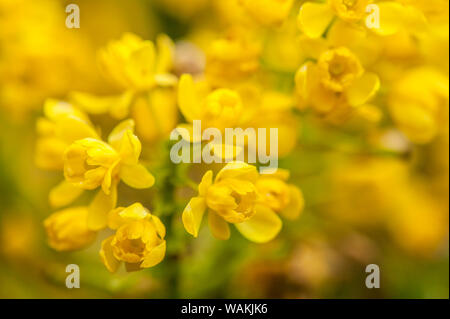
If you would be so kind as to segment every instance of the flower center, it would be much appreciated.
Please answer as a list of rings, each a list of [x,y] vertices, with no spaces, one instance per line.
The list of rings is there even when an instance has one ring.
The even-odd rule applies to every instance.
[[[346,48],[339,48],[324,52],[320,58],[318,64],[321,74],[321,80],[324,86],[336,92],[341,92],[353,82],[357,78],[362,74],[363,70],[357,58]]]
[[[352,8],[354,7],[357,2],[357,0],[344,0],[343,3],[347,8],[347,9]]]

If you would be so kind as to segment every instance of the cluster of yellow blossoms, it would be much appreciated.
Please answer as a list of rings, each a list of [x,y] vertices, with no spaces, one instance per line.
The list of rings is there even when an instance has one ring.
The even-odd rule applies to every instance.
[[[51,247],[60,251],[79,249],[92,243],[97,232],[107,228],[115,230],[115,235],[109,237],[103,241],[100,255],[108,270],[115,271],[122,260],[128,270],[151,267],[162,261],[166,251],[165,227],[159,218],[151,213],[139,203],[117,208],[118,193],[117,188],[120,181],[136,189],[150,188],[155,182],[153,175],[139,162],[142,146],[134,131],[136,121],[142,123],[145,137],[149,118],[142,118],[143,112],[136,111],[137,117],[120,122],[103,142],[100,130],[92,124],[87,114],[101,115],[107,113],[112,117],[120,119],[128,115],[130,108],[142,107],[155,109],[167,106],[165,98],[152,105],[152,96],[156,90],[172,90],[178,79],[169,73],[173,51],[171,42],[165,35],[158,38],[160,56],[156,57],[153,42],[140,40],[136,35],[125,34],[120,41],[113,42],[99,54],[102,67],[108,77],[114,80],[125,91],[116,96],[100,97],[82,92],[71,92],[69,102],[48,99],[44,106],[44,117],[39,119],[37,127],[39,136],[36,147],[36,164],[42,168],[63,171],[64,180],[50,191],[49,202],[55,208],[69,205],[79,198],[85,190],[98,190],[88,205],[66,208],[51,215],[44,222]],[[275,174],[260,177],[255,166],[236,161],[228,164],[218,174],[213,184],[212,171],[208,171],[199,186],[199,196],[192,199],[187,206],[182,218],[187,232],[197,237],[203,212],[209,207],[209,224],[214,237],[227,240],[230,234],[228,223],[233,223],[244,236],[255,242],[266,242],[275,237],[281,229],[281,221],[277,215],[279,213],[289,218],[296,218],[303,208],[303,198],[299,188],[285,183],[289,172],[280,170]],[[194,83],[190,75],[186,74],[181,77],[178,87],[178,99],[181,112],[188,120],[201,119],[210,127],[224,128],[238,126],[243,106],[239,93],[230,89],[213,89],[205,98],[205,102],[197,102],[195,95]],[[162,109],[160,118],[168,116]]]
[[[251,241],[262,243],[273,239],[281,229],[282,224],[277,214],[293,219],[298,217],[304,205],[302,194],[296,186],[286,184],[285,180],[288,176],[287,172],[279,170],[276,174],[265,175],[269,177],[261,177],[254,166],[241,162],[233,162],[226,165],[217,175],[213,182],[213,172],[209,171],[204,175],[199,186],[199,195],[191,199],[184,211],[182,217],[184,226],[187,232],[197,238],[204,213],[208,208],[208,224],[213,236],[219,239],[228,239],[230,235],[229,223],[234,224],[240,233]]]
[[[434,51],[442,39],[448,44],[448,23],[438,13],[446,1],[406,1],[331,0],[325,1],[261,0],[194,1],[172,1],[165,2],[170,8],[182,3],[188,17],[211,3],[226,31],[218,35],[194,29],[185,40],[191,42],[191,48],[164,35],[158,36],[155,44],[128,32],[98,52],[100,70],[116,88],[110,95],[100,95],[76,91],[70,92],[66,101],[48,99],[44,106],[44,115],[37,123],[36,163],[43,168],[63,172],[64,180],[49,192],[51,207],[60,208],[73,204],[86,191],[97,191],[87,204],[65,208],[50,215],[44,222],[50,246],[61,251],[79,249],[91,244],[100,230],[109,229],[113,234],[102,241],[100,256],[107,269],[113,273],[123,260],[128,271],[151,267],[163,261],[166,251],[166,230],[157,210],[153,214],[140,203],[128,203],[123,207],[117,207],[120,180],[134,189],[146,189],[155,185],[155,177],[147,170],[160,155],[156,150],[158,143],[168,140],[169,134],[176,127],[192,130],[192,121],[201,120],[204,128],[279,128],[279,157],[288,156],[295,149],[303,115],[312,116],[326,125],[341,125],[354,118],[381,125],[388,117],[413,143],[427,143],[440,134],[448,134],[448,72],[428,66],[427,61],[442,60]],[[198,237],[205,211],[212,236],[225,241],[231,236],[230,223],[249,241],[263,243],[272,240],[282,229],[281,216],[287,219],[297,219],[304,207],[303,195],[298,187],[288,183],[289,172],[281,168],[272,174],[259,174],[256,166],[240,161],[231,161],[214,174],[210,169],[203,176],[198,186],[198,195],[191,198],[183,212],[173,211],[189,234]],[[100,128],[90,118],[120,121],[105,139]],[[372,3],[379,9],[379,25],[374,28],[366,26],[367,8]],[[274,45],[288,36],[293,38],[279,46]],[[214,29],[207,20],[206,28]],[[191,143],[203,143],[192,138]]]

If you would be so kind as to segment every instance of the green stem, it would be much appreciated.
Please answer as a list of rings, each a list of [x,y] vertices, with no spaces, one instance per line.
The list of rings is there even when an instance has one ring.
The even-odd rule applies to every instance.
[[[169,298],[177,298],[179,295],[179,257],[177,252],[171,252],[171,242],[175,242],[176,236],[176,231],[173,226],[176,225],[177,214],[175,199],[175,181],[177,180],[175,164],[171,161],[169,156],[164,156],[165,160],[163,164],[163,168],[167,175],[162,182],[159,193],[160,197],[161,217],[167,229],[166,242],[167,240],[168,249],[166,258],[164,265],[167,271],[167,283]],[[167,143],[165,146],[165,151],[170,152],[171,143]]]

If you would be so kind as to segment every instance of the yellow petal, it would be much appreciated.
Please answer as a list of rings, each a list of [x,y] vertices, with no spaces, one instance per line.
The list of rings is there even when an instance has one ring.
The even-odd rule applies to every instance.
[[[428,22],[426,18],[423,13],[418,9],[412,6],[405,6],[403,12],[404,12],[403,21],[403,25],[407,30],[411,30],[411,32],[415,33],[419,33],[427,30]]]
[[[164,225],[160,219],[160,218],[154,215],[151,216],[151,221],[152,221],[155,227],[157,232],[161,239],[163,239],[164,238],[166,234],[166,230]]]
[[[255,214],[248,220],[244,222],[235,224],[239,232],[245,237],[249,240],[258,243],[263,243],[267,242],[271,240],[278,234],[281,229],[282,225],[281,219],[277,215],[276,213],[269,208],[261,205],[256,205],[255,210]]]
[[[127,74],[134,85],[139,87],[146,88],[152,87],[154,84],[155,62],[156,57],[154,44],[150,41],[144,41],[146,43],[132,53],[126,66],[125,65]]]
[[[366,72],[360,78],[356,79],[352,85],[347,89],[346,93],[349,104],[353,106],[358,106],[366,103],[369,99],[373,97],[380,87],[380,82],[378,77],[375,73]]]
[[[199,195],[201,196],[205,196],[206,194],[207,189],[212,185],[213,177],[213,172],[210,170],[206,172],[202,178],[202,179],[198,187]]]
[[[206,203],[204,198],[200,197],[193,197],[190,201],[186,207],[183,212],[182,217],[183,224],[187,232],[195,237],[197,237],[205,209],[206,209]]]
[[[280,213],[282,216],[288,219],[292,220],[297,218],[301,215],[300,214],[304,207],[304,200],[303,195],[299,188],[293,185],[289,185],[290,199],[289,203]]]
[[[64,166],[63,157],[68,144],[58,138],[48,137],[50,138],[40,138],[37,140],[35,154],[35,162],[37,166],[43,169],[50,170],[62,170]]]
[[[168,36],[164,34],[159,34],[156,41],[158,51],[158,55],[156,63],[156,73],[164,73],[168,71],[172,68],[174,55],[174,44],[172,40]]]
[[[86,138],[81,140],[78,140],[72,144],[71,148],[85,150],[88,155],[86,162],[88,165],[97,166],[102,166],[103,170],[107,166],[114,164],[118,159],[117,152],[108,144],[100,140],[95,139],[91,138]],[[72,155],[70,153],[71,149],[69,148],[66,152],[65,156],[66,160]]]
[[[164,258],[166,250],[166,241],[164,240],[157,246],[150,250],[146,256],[144,258],[140,266],[142,268],[147,268],[152,267],[160,263]]]
[[[94,128],[87,122],[81,119],[72,116],[68,116],[57,121],[55,127],[55,135],[67,143],[71,143],[77,140],[88,138],[98,138],[98,135]]]
[[[154,88],[147,96],[143,96],[136,99],[133,105],[132,112],[132,116],[136,122],[136,130],[138,133],[139,138],[151,142],[163,137],[168,136],[178,122],[178,107],[176,104],[176,96],[173,91],[161,88]]]
[[[111,245],[111,242],[114,237],[115,236],[110,236],[102,242],[101,247],[101,249],[99,253],[102,261],[107,269],[112,273],[114,273],[118,268],[120,264],[120,261],[119,261],[114,257]]]
[[[51,120],[55,121],[64,117],[69,116],[74,116],[85,121],[89,120],[86,114],[69,103],[53,99],[46,99],[44,103],[44,113],[47,118]]]
[[[103,114],[108,112],[112,103],[115,97],[98,97],[94,95],[87,93],[75,91],[69,94],[70,99],[74,104],[79,106],[82,109],[91,114]]]
[[[118,119],[126,117],[128,115],[131,102],[133,97],[133,93],[131,91],[127,91],[122,94],[116,96],[112,96],[100,97],[90,94],[81,92],[72,92],[70,95],[70,99],[74,104],[78,106],[83,110],[90,114],[102,114],[109,113],[114,117]]]
[[[222,240],[226,240],[229,239],[230,235],[230,231],[228,223],[222,218],[220,216],[213,212],[209,212],[208,215],[208,221],[209,227],[213,236],[218,239]]]
[[[334,23],[327,34],[327,40],[329,41],[328,46],[332,45],[337,47],[342,46],[346,46],[355,45],[367,39],[367,30],[346,22],[339,19]]]
[[[188,74],[183,74],[180,79],[179,83],[178,92],[178,103],[181,112],[187,121],[191,122],[197,119],[201,119],[200,115],[198,102],[196,94],[196,90],[194,82],[192,76]]]
[[[122,163],[131,165],[132,164],[137,164],[141,152],[142,146],[140,141],[137,136],[133,134],[132,130],[127,130],[120,141],[120,145],[119,152],[121,155]]]
[[[321,36],[325,31],[331,22],[334,16],[333,11],[327,3],[318,3],[308,2],[303,4],[298,15],[297,21],[300,29],[309,37],[313,38],[317,38]]]
[[[296,89],[299,96],[306,104],[314,89],[318,85],[319,73],[317,66],[313,62],[309,61],[300,67],[295,76]]]
[[[135,203],[119,211],[118,213],[120,217],[126,220],[141,220],[146,218],[150,216],[149,212],[146,208],[145,209],[141,203]]]
[[[82,194],[84,190],[82,188],[76,187],[72,184],[64,180],[53,188],[51,190],[49,194],[49,201],[52,207],[59,207],[68,205],[76,199]]]
[[[380,23],[379,28],[372,28],[371,30],[380,35],[386,36],[387,35],[391,35],[397,32],[402,26],[402,19],[404,7],[400,4],[395,2],[381,2],[376,4],[379,8],[379,13]]]
[[[133,132],[135,127],[135,123],[133,119],[128,119],[121,122],[117,125],[114,128],[110,133],[108,137],[108,143],[116,149],[119,149],[121,141],[125,133],[129,130]]]
[[[116,168],[120,162],[120,159],[118,159],[109,167],[104,175],[102,184],[101,185],[103,191],[108,195],[110,192],[110,188],[112,183],[113,175],[116,169]]]
[[[324,51],[328,50],[329,46],[326,39],[321,37],[319,38],[311,38],[305,35],[300,35],[298,39],[298,44],[299,46],[302,50],[303,56],[307,58],[311,58],[317,60]]]
[[[88,228],[92,230],[99,230],[105,228],[107,225],[108,218],[108,214],[111,210],[115,208],[117,200],[117,186],[114,184],[109,195],[106,195],[101,189],[97,194],[94,199],[89,205],[88,224]]]
[[[143,189],[148,188],[154,185],[155,179],[151,173],[141,164],[136,164],[134,165],[122,165],[120,172],[120,177],[122,181],[131,187],[138,189]]]
[[[229,162],[217,175],[216,178],[216,182],[228,178],[243,179],[251,181],[255,181],[258,177],[258,173],[256,167],[240,161]]]
[[[115,230],[116,229],[117,229],[127,221],[122,217],[120,216],[120,212],[124,210],[126,208],[122,207],[118,207],[110,211],[108,214],[107,226],[111,229]]]

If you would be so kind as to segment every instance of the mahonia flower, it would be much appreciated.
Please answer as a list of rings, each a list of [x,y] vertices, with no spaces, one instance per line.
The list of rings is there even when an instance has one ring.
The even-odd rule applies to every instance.
[[[191,199],[182,214],[182,220],[186,231],[197,238],[204,213],[208,208],[208,223],[213,236],[224,241],[230,237],[229,223],[234,224],[244,237],[254,242],[261,243],[269,241],[278,234],[282,226],[282,222],[274,211],[268,207],[258,203],[259,195],[255,184],[258,178],[256,167],[242,162],[235,161],[227,164],[217,175],[214,181],[212,170],[205,173],[198,188],[199,192],[198,196]]]
[[[222,131],[226,128],[232,128],[237,126],[240,122],[243,111],[242,99],[236,91],[229,89],[221,88],[210,91],[205,85],[205,83],[194,83],[192,76],[188,74],[183,74],[180,79],[178,90],[178,104],[181,112],[187,121],[191,123],[187,125],[178,125],[192,132],[192,122],[195,120],[201,120],[202,128],[205,129],[211,127],[217,128]]]
[[[302,108],[311,105],[314,109],[320,113],[329,113],[333,111],[364,105],[378,91],[380,84],[378,76],[373,73],[365,71],[357,57],[348,49],[344,47],[338,47],[323,52],[319,57],[317,62],[308,61],[298,70],[295,78],[296,84],[296,89],[299,99],[299,107]]]
[[[261,45],[241,30],[236,28],[229,30],[225,37],[213,41],[206,51],[206,56],[207,60],[205,73],[209,81],[216,85],[225,85],[237,80],[241,80],[255,73],[259,67],[259,59],[261,52]]]
[[[177,121],[176,106],[176,98],[172,88],[178,80],[173,74],[169,73],[173,66],[174,45],[168,36],[161,35],[157,38],[156,45],[158,49],[157,55],[154,42],[144,41],[134,34],[125,33],[120,40],[110,42],[107,47],[99,52],[100,65],[105,77],[113,81],[122,90],[119,95],[101,97],[81,92],[72,92],[70,96],[72,101],[90,114],[110,114],[113,118],[122,119],[127,117],[131,110],[137,129],[146,140],[153,141],[162,136],[166,136],[174,127]],[[161,110],[169,112],[170,116],[165,113],[161,114]]]
[[[85,247],[93,242],[97,233],[89,229],[87,223],[88,211],[87,207],[82,206],[80,207],[72,207],[54,213],[44,220],[44,224],[48,238],[49,245],[54,249],[58,251],[66,251],[77,250]]]
[[[121,180],[131,187],[139,189],[148,188],[154,184],[154,178],[143,165],[139,163],[139,158],[141,151],[141,144],[137,136],[133,134],[134,128],[134,120],[126,120],[117,125],[112,131],[108,137],[107,143],[95,138],[87,138],[75,141],[66,150],[64,154],[64,175],[67,181],[77,187],[88,190],[92,190],[101,186],[101,189],[92,203],[90,207],[89,222],[89,227],[93,229],[100,229],[106,227],[106,214],[115,207],[117,188],[117,184]]]
[[[272,174],[264,174],[259,177],[255,184],[258,192],[261,196],[261,202],[282,216],[288,219],[295,219],[299,217],[304,207],[304,202],[303,195],[300,189],[294,185],[286,183],[290,173],[286,170],[278,169],[276,173]]]
[[[294,0],[239,0],[240,4],[246,9],[247,13],[255,19],[258,23],[269,26],[282,24],[281,23],[285,20],[289,14],[293,4]]]
[[[301,31],[309,37],[314,38],[318,38],[324,34],[336,17],[348,24],[363,25],[368,14],[366,11],[367,6],[373,2],[369,0],[328,0],[322,3],[308,2],[304,3],[300,9],[298,16],[298,24]],[[382,36],[394,34],[401,28],[405,26],[413,27],[418,24],[423,25],[425,19],[422,13],[412,6],[405,6],[399,3],[392,1],[384,1],[376,3],[379,11],[379,26],[369,29]]]
[[[241,120],[240,127],[245,128],[251,128],[255,129],[256,135],[255,141],[259,141],[254,145],[245,140],[250,151],[257,152],[259,147],[263,148],[267,155],[270,151],[270,134],[266,134],[266,141],[259,140],[259,128],[265,128],[266,132],[270,132],[270,128],[277,128],[278,132],[278,157],[286,157],[295,147],[297,142],[300,123],[293,115],[292,111],[295,105],[295,100],[291,94],[287,94],[274,90],[269,87],[264,87],[255,83],[247,83],[241,86],[236,89],[242,99],[245,109],[244,115]]]
[[[388,104],[389,110],[394,120],[398,126],[413,142],[420,143],[426,143],[430,141],[441,131],[448,131],[449,99],[449,81],[448,77],[433,69],[426,67],[411,70],[407,73],[395,83],[389,96]]]
[[[133,89],[138,91],[147,90],[158,85],[174,85],[176,79],[168,72],[172,66],[173,44],[169,37],[162,35],[157,38],[158,56],[155,51],[155,45],[150,41],[144,41],[136,35],[131,33],[125,33],[120,40],[110,42],[107,47],[99,52],[99,59],[101,68],[107,77],[114,81],[116,84],[124,89]]]
[[[38,118],[37,127],[38,138],[36,145],[35,161],[37,166],[43,169],[52,170],[61,170],[63,167],[63,154],[66,147],[76,140],[86,137],[98,137],[97,133],[90,122],[86,114],[69,103],[52,99],[46,99],[43,110],[45,117]]]
[[[253,128],[256,132],[255,142],[259,141],[258,128],[264,128],[268,129],[276,127],[279,135],[278,156],[285,156],[295,147],[298,131],[298,123],[292,116],[292,108],[295,103],[291,96],[268,88],[264,88],[258,84],[249,82],[244,85],[236,85],[235,89],[222,88],[210,90],[206,82],[194,82],[191,75],[185,73],[180,79],[178,90],[178,102],[180,110],[188,124],[179,124],[178,128],[186,129],[190,134],[191,142],[200,142],[203,137],[194,135],[192,121],[201,120],[202,131],[208,128],[216,128],[224,132],[226,128]],[[250,144],[248,139],[244,139],[245,145],[210,145],[214,149],[222,147],[221,155],[226,159],[228,150],[233,152],[234,156],[245,150],[246,145],[249,152],[256,152],[259,146]],[[266,134],[266,141],[262,140],[256,144],[264,146],[262,142],[265,142],[266,154],[270,146],[270,134]]]
[[[36,143],[35,162],[38,167],[49,170],[63,170],[64,162],[64,153],[68,146],[77,140],[85,138],[99,138],[97,133],[90,122],[86,114],[68,103],[51,99],[47,99],[44,104],[44,117],[38,119],[37,126],[38,138]],[[83,191],[64,180],[53,188],[49,194],[49,201],[52,207],[59,207],[67,205],[72,202],[82,194]]]
[[[127,269],[132,270],[153,267],[162,261],[165,255],[166,248],[165,233],[165,227],[159,218],[151,213],[139,203],[135,203],[130,206],[125,208],[121,207],[115,209],[110,212],[108,218],[108,226],[117,232],[104,240],[101,245],[100,256],[107,269],[111,272],[115,272],[118,268],[121,262],[125,262]]]

